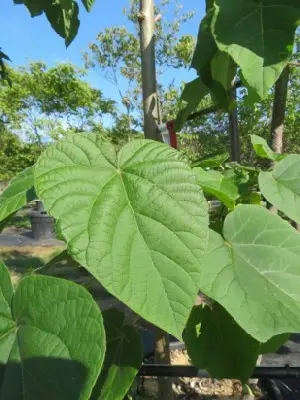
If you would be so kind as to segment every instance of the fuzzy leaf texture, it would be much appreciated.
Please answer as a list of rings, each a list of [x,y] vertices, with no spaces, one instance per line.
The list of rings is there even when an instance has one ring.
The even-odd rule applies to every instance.
[[[0,330],[0,396],[2,400],[43,400],[88,400],[96,381],[103,362],[105,351],[105,334],[101,314],[98,306],[87,291],[82,287],[68,281],[51,277],[31,276],[22,280],[14,294],[8,271],[4,265],[0,263],[0,305],[1,309]]]
[[[6,189],[2,193],[0,197],[0,223],[23,207],[29,202],[35,199],[36,195],[33,187],[34,183],[33,177],[34,173],[33,167],[29,167],[14,177],[11,181]]]
[[[110,309],[103,312],[103,316],[106,335],[107,348],[102,372],[94,389],[91,400],[123,400],[131,386],[142,364],[144,352],[140,337],[138,333],[134,327],[126,324],[124,313],[114,309]]]
[[[214,14],[211,27],[217,45],[220,50],[230,55],[240,68],[244,81],[261,98],[265,98],[287,64],[292,53],[295,32],[300,22],[300,4],[298,0],[230,0],[216,0],[214,4]]]
[[[300,155],[288,155],[276,165],[273,171],[261,171],[259,175],[259,186],[263,195],[267,200],[269,202],[277,208],[282,211],[290,218],[299,224],[300,222]]]
[[[82,135],[72,135],[50,147],[38,159],[35,170],[35,187],[49,214],[59,219],[61,231],[68,245],[68,252],[78,263],[88,269],[103,285],[112,294],[118,298],[142,317],[180,339],[200,285],[201,261],[207,246],[208,234],[208,224],[207,207],[201,188],[197,184],[195,175],[177,151],[164,144],[147,140],[135,140],[125,145],[117,155],[114,147],[99,135],[94,134]]]
[[[300,297],[299,293],[300,277],[300,235],[291,225],[262,207],[254,205],[240,205],[226,217],[223,230],[224,241],[222,237],[213,231],[210,232],[210,242],[204,265],[201,271],[200,288],[205,294],[219,302],[245,331],[260,342],[265,342],[273,336],[284,333],[291,333],[300,331]]]

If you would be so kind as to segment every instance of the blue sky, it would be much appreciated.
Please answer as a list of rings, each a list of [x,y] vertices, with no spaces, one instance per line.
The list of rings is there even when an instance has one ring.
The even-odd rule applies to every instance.
[[[82,7],[80,14],[81,25],[78,35],[68,49],[65,48],[64,42],[51,28],[46,18],[42,16],[32,19],[29,14],[26,8],[22,5],[15,6],[12,0],[2,0],[0,19],[0,46],[10,57],[14,66],[24,65],[30,60],[38,60],[43,61],[50,65],[60,62],[69,61],[79,66],[83,65],[81,53],[87,49],[89,43],[95,39],[98,33],[108,27],[115,25],[124,25],[126,20],[122,13],[122,9],[129,6],[131,0],[96,0],[93,10],[88,15]],[[197,35],[199,22],[204,12],[205,0],[182,0],[184,11],[196,10],[196,17],[185,25],[182,33],[186,33]],[[117,90],[108,82],[95,72],[90,72],[87,78],[92,85],[101,89],[106,96],[117,99]],[[195,77],[193,73],[176,72],[177,79],[184,80]],[[170,70],[170,74],[175,73]]]

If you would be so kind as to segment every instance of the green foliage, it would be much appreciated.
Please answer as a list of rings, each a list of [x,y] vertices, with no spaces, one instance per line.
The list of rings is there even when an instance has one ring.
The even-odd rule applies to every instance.
[[[70,64],[59,64],[49,69],[43,62],[31,62],[27,68],[8,69],[8,76],[13,83],[10,87],[6,82],[0,86],[0,123],[14,131],[25,131],[29,139],[41,146],[50,137],[56,140],[71,131],[86,131],[91,130],[102,115],[114,112],[114,102],[105,99],[101,91],[93,88],[82,79],[87,73]]]
[[[198,279],[201,259],[206,248],[208,229],[206,206],[202,192],[196,181],[196,177],[185,162],[180,160],[180,155],[166,145],[150,141],[136,140],[129,143],[116,155],[113,146],[98,136],[90,135],[72,135],[46,150],[39,159],[35,168],[35,185],[39,198],[43,201],[48,212],[60,221],[62,233],[68,245],[68,250],[75,260],[85,267],[98,279],[108,291],[117,297],[144,318],[180,338],[195,298],[200,283]],[[170,275],[169,270],[176,270],[176,274]],[[102,237],[107,237],[104,243]]]
[[[240,197],[238,187],[229,177],[229,179],[220,172],[218,171],[204,171],[201,167],[197,167],[193,169],[196,172],[198,181],[202,188],[204,192],[214,195],[218,199],[224,203],[224,205],[230,209],[233,209],[235,204],[236,200]]]
[[[0,222],[4,220],[9,217],[28,203],[36,198],[36,195],[33,188],[34,183],[33,174],[33,167],[29,167],[16,176],[10,183],[8,187],[3,191],[0,197]]]
[[[224,153],[220,154],[210,154],[207,158],[207,156],[199,158],[199,159],[194,161],[192,164],[193,167],[210,168],[218,168],[222,167],[225,162],[229,159],[229,154],[227,153]]]
[[[185,107],[181,110],[179,112],[176,119],[175,129],[177,132],[180,131],[184,123],[192,112],[196,110],[202,98],[206,96],[209,92],[209,88],[205,86],[200,78],[196,78],[196,79],[186,84],[181,96],[181,100],[186,103],[187,103]]]
[[[45,399],[88,399],[96,381],[103,362],[105,351],[105,334],[101,314],[97,305],[89,294],[83,287],[67,281],[50,277],[32,276],[23,279],[14,294],[8,271],[4,265],[0,264],[1,331],[0,352],[1,363],[5,365],[5,371],[1,376],[1,400],[30,398],[34,400]]]
[[[66,47],[70,44],[76,36],[79,28],[80,22],[78,18],[79,14],[79,8],[77,2],[71,0],[67,1],[61,0],[53,0],[49,1],[39,0],[14,0],[14,4],[22,4],[27,7],[32,17],[38,16],[44,13],[55,32],[65,39]],[[81,0],[87,11],[91,10],[94,0]]]
[[[268,201],[286,214],[290,218],[300,224],[300,195],[299,184],[300,162],[300,155],[288,155],[276,165],[273,171],[261,171],[259,177],[259,183],[260,189],[263,195]]]
[[[10,132],[5,129],[0,129],[0,180],[7,180],[11,179],[14,175],[20,172],[26,168],[32,166],[35,162],[40,154],[42,150],[39,146],[33,143],[28,143],[22,142],[18,136]]]
[[[291,226],[277,215],[273,215],[263,207],[247,205],[240,205],[226,217],[223,230],[224,239],[216,233],[211,231],[209,247],[201,272],[201,290],[207,295],[219,302],[232,316],[235,320],[246,332],[259,341],[265,342],[275,335],[288,332],[297,332],[300,328],[300,303],[298,293],[299,281],[300,241],[299,233]]]
[[[261,343],[257,341],[243,330],[226,311],[222,306],[215,302],[210,307],[206,306],[198,306],[194,307],[189,318],[184,334],[184,339],[188,354],[195,366],[206,369],[214,377],[218,379],[230,378],[235,379],[239,379],[245,384],[248,380],[256,364],[259,354],[277,351],[280,346],[288,340],[289,334],[279,335],[275,336],[266,343]]]
[[[106,335],[106,354],[102,372],[96,385],[91,400],[123,400],[131,386],[142,364],[143,356],[143,348],[139,334],[134,327],[125,323],[125,314],[115,309],[111,309],[103,312],[103,316]],[[100,392],[98,394],[98,387]]]
[[[258,157],[264,158],[269,160],[276,161],[280,160],[283,156],[282,154],[277,154],[272,151],[265,140],[259,136],[255,135],[251,135],[251,142],[256,153]]]
[[[239,379],[246,383],[255,366],[259,352],[260,343],[258,342],[239,327],[231,316],[219,304],[214,303],[211,308],[207,306],[198,306],[193,309],[186,327],[184,334],[184,339],[189,357],[195,366],[206,369],[215,379],[232,378]]]
[[[229,3],[225,0],[216,0],[214,4],[214,14],[211,25],[211,30],[219,50],[223,51],[232,57],[234,61],[240,68],[245,83],[261,98],[266,97],[270,89],[279,77],[292,54],[295,32],[300,20],[300,6],[297,0],[280,1],[274,0],[249,1],[245,0],[234,0]]]

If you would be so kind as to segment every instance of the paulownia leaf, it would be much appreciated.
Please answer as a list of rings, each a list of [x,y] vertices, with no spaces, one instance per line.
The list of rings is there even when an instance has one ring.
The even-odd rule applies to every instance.
[[[48,148],[39,158],[35,170],[35,187],[49,214],[60,220],[60,226],[71,256],[97,278],[107,290],[126,304],[144,318],[179,338],[180,338],[196,296],[200,281],[201,258],[206,250],[208,235],[207,205],[195,175],[177,151],[164,144],[147,140],[136,140],[129,143],[116,155],[114,147],[97,134],[80,135],[72,135]]]
[[[35,199],[36,195],[33,188],[34,181],[33,180],[33,176],[34,172],[33,167],[29,167],[17,175],[11,181],[8,186],[3,192],[0,197],[0,222],[3,221],[10,216],[23,207],[29,202]]]
[[[300,20],[300,4],[298,0],[230,0],[216,0],[214,16],[212,23],[212,31],[218,47],[222,51],[227,52],[240,67],[244,78],[247,84],[254,89],[261,98],[267,97],[270,89],[279,77],[283,69],[287,63],[292,52],[295,32]]]
[[[6,266],[0,263],[0,303],[1,307],[0,330],[0,359],[1,363],[0,378],[1,389],[0,396],[2,400],[18,400],[25,399],[35,400],[45,399],[69,400],[88,399],[101,369],[105,352],[105,334],[101,314],[98,306],[87,291],[82,287],[68,281],[51,277],[31,276],[22,280],[14,294]]]
[[[88,12],[91,11],[92,7],[95,2],[95,0],[81,0],[82,2],[82,3]]]
[[[177,116],[175,124],[175,128],[176,132],[179,132],[191,113],[196,110],[200,102],[209,92],[209,88],[206,86],[204,84],[200,78],[196,78],[196,79],[186,84],[181,96],[181,99],[188,104],[181,110],[179,112]]]
[[[131,386],[142,364],[143,358],[143,346],[141,342],[140,337],[135,328],[125,323],[125,314],[115,309],[111,309],[103,312],[104,323],[107,343],[107,347],[103,369],[93,393],[92,400],[123,400]]]
[[[80,22],[78,18],[79,10],[77,2],[70,0],[14,0],[14,4],[24,4],[28,9],[32,17],[35,17],[45,13],[47,18],[55,32],[65,39],[66,46],[70,44],[77,34]],[[82,0],[82,2],[89,12],[94,1],[95,0]]]
[[[45,2],[44,9],[47,18],[55,32],[65,39],[66,46],[69,46],[70,44],[77,35],[80,23],[78,16],[79,16],[79,9],[78,5],[75,1],[67,0],[69,1],[62,0],[57,1],[51,4]]]
[[[261,171],[259,175],[259,183],[260,189],[263,195],[267,200],[269,202],[282,211],[290,218],[300,224],[300,155],[288,155],[276,165],[273,171]]]
[[[184,340],[188,354],[192,361],[193,365],[207,370],[211,376],[217,379],[239,379],[245,383],[251,375],[256,363],[259,353],[260,343],[253,338],[237,325],[232,317],[218,303],[214,303],[212,308],[202,305],[194,307],[191,314],[184,333]]]
[[[251,142],[257,156],[263,158],[268,159],[274,161],[280,161],[281,159],[285,157],[285,155],[281,154],[274,153],[267,143],[262,137],[255,135],[250,135],[251,139]]]
[[[263,207],[251,205],[240,205],[226,217],[223,231],[224,241],[220,235],[211,230],[209,248],[201,271],[200,288],[205,294],[219,302],[232,316],[241,327],[258,341],[265,342],[276,334],[298,332],[300,328],[300,297],[299,293],[300,277],[300,235],[296,230],[278,216],[271,213]]]
[[[207,171],[203,170],[200,166],[193,169],[196,172],[199,184],[200,184],[204,192],[211,194],[221,201],[230,209],[234,207],[235,201],[239,198],[239,194],[238,187],[231,179],[227,179],[223,174],[218,171],[212,171],[214,170]]]
[[[195,306],[192,311],[183,336],[188,354],[192,361],[193,365],[205,369],[215,378],[222,379],[226,378],[239,379],[243,382],[247,382],[251,375],[256,364],[257,359],[260,354],[277,351],[280,346],[288,340],[289,334],[284,334],[275,336],[265,343],[261,343],[253,338],[242,329],[222,306],[215,301],[211,308],[207,306]]]

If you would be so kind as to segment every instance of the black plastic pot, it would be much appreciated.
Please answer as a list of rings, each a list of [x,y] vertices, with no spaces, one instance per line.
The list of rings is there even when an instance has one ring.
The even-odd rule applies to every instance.
[[[54,239],[54,219],[45,212],[41,201],[36,201],[36,206],[35,210],[30,213],[31,224],[32,230],[32,234],[34,239],[39,240]]]

